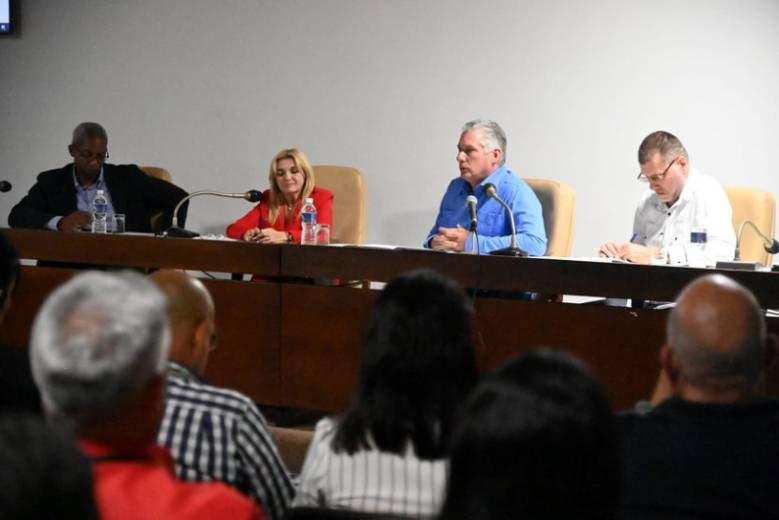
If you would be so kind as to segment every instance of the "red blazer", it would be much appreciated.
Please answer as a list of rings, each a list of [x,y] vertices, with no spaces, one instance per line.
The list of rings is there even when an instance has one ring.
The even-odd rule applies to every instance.
[[[290,221],[285,220],[286,204],[280,206],[279,214],[275,223],[269,223],[268,217],[270,190],[265,190],[262,195],[261,202],[245,215],[228,226],[226,230],[226,235],[231,238],[240,240],[247,230],[257,227],[261,229],[270,227],[276,230],[289,232],[292,236],[293,242],[300,243],[302,229],[300,211],[303,200],[299,201],[293,209]],[[329,190],[315,186],[310,196],[317,210],[317,223],[330,225],[332,234],[333,218],[332,206],[334,196]]]

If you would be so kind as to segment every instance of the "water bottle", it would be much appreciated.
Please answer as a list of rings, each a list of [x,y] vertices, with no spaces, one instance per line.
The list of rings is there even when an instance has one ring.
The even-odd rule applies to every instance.
[[[301,244],[307,245],[312,245],[316,243],[316,227],[317,221],[316,217],[317,211],[312,198],[306,198],[303,206],[301,209],[302,231],[301,236]]]
[[[100,233],[104,234],[107,233],[107,209],[108,205],[103,190],[98,189],[91,205],[92,223],[92,233]]]

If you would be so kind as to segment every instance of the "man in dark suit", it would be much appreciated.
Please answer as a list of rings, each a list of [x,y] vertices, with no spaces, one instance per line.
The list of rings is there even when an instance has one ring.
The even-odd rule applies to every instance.
[[[8,222],[11,227],[33,228],[72,231],[88,229],[91,222],[90,206],[98,190],[103,190],[108,202],[108,214],[125,214],[127,231],[151,232],[150,217],[156,212],[163,211],[162,226],[169,227],[173,210],[178,202],[187,195],[185,191],[170,183],[145,175],[136,165],[113,165],[104,163],[108,156],[106,130],[100,124],[87,122],[79,124],[73,131],[72,143],[67,148],[74,162],[61,168],[44,172],[38,175],[37,182],[28,193],[10,212]],[[186,206],[183,206],[178,219],[182,226],[186,216]]]

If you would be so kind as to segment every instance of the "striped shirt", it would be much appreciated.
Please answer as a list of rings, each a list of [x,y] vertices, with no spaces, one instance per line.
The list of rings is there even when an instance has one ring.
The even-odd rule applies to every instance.
[[[344,451],[336,453],[331,449],[337,424],[331,417],[319,421],[302,469],[299,488],[293,506],[300,506],[355,510],[370,513],[388,514],[415,517],[431,517],[437,515],[442,504],[449,462],[445,459],[431,461],[417,459],[410,445],[403,456],[376,450],[362,450],[350,455]]]
[[[176,474],[180,479],[193,482],[210,481],[222,481],[244,493],[260,504],[268,517],[278,520],[282,518],[294,494],[293,488],[264,419],[257,407],[249,398],[238,392],[204,384],[196,375],[181,365],[170,361],[167,388],[166,408],[158,438],[158,443],[169,448],[175,461]]]

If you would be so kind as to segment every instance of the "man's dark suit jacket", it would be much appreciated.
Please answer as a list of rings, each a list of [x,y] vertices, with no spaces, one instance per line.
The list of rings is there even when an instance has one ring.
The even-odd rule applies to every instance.
[[[103,169],[104,180],[116,213],[125,213],[126,230],[134,232],[152,232],[150,220],[153,213],[163,211],[162,224],[164,229],[170,226],[173,210],[178,202],[187,195],[185,191],[171,183],[148,176],[135,165],[118,165],[104,164]],[[12,208],[7,221],[11,227],[45,229],[50,219],[56,216],[66,216],[77,210],[77,197],[73,177],[73,163],[58,169],[46,171],[38,175],[37,182],[23,199]],[[179,224],[182,228],[185,224],[187,204],[180,209]]]

